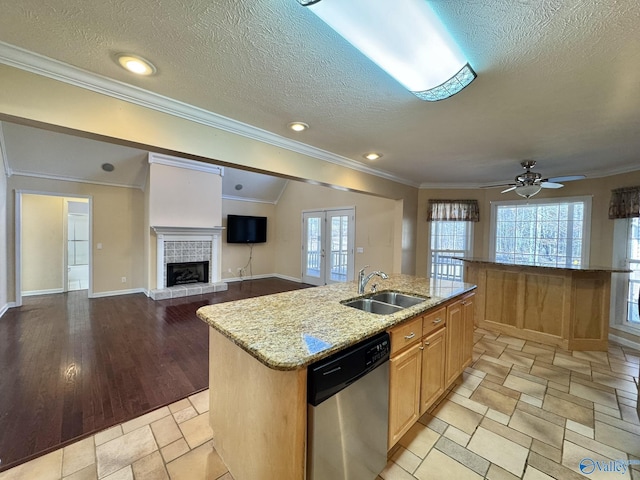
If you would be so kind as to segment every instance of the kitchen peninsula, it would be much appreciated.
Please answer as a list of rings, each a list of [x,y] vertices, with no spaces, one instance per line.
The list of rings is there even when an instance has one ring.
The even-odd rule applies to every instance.
[[[423,335],[439,334],[443,339],[446,326],[450,325],[448,368],[445,380],[444,343],[441,350],[440,375],[443,391],[450,377],[456,378],[470,361],[473,336],[472,298],[474,285],[459,282],[431,281],[426,278],[397,274],[379,282],[379,290],[403,292],[426,298],[424,302],[387,315],[377,315],[346,306],[342,302],[358,297],[356,282],[342,283],[203,307],[196,314],[210,326],[210,419],[216,449],[236,480],[275,479],[304,480],[306,464],[307,402],[307,366],[384,331],[391,331],[391,347],[392,363],[394,353],[413,354],[427,350],[422,343]],[[417,418],[405,422],[399,428],[406,431]],[[395,340],[393,336],[409,328],[413,330]],[[417,393],[420,401],[420,386],[418,382]],[[415,412],[423,411],[416,405]]]
[[[458,258],[465,262],[465,279],[478,285],[475,314],[477,326],[494,330],[516,337],[561,347],[570,350],[607,351],[608,342],[611,278],[612,273],[629,271],[604,267],[555,267],[540,265],[517,265],[476,258]]]

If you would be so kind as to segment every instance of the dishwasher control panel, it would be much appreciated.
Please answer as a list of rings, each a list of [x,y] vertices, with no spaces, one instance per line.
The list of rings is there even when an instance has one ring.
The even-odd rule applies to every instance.
[[[389,359],[390,351],[390,339],[388,333],[384,332],[310,365],[308,368],[307,383],[308,402],[315,406],[348,386]]]

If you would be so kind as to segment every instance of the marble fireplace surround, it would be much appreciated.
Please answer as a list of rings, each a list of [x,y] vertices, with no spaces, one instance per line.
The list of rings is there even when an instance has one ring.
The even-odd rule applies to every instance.
[[[156,255],[156,288],[150,291],[150,297],[155,300],[175,298],[193,295],[197,295],[227,290],[227,284],[221,281],[221,247],[223,227],[202,228],[198,227],[174,227],[152,226],[157,238]],[[207,283],[199,283],[166,287],[166,263],[191,262],[194,261],[209,261],[209,278]]]

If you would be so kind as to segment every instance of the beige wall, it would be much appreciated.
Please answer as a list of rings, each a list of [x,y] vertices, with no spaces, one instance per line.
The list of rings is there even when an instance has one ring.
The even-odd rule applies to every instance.
[[[627,186],[640,185],[640,171],[600,178],[587,179],[565,183],[565,187],[556,190],[544,189],[534,199],[582,196],[592,196],[590,252],[589,263],[593,266],[611,266],[613,254],[613,221],[608,219],[608,207],[612,189]],[[478,199],[480,206],[480,221],[474,225],[474,257],[489,257],[491,202],[520,199],[514,192],[500,194],[501,188],[490,189],[447,190],[429,189],[420,189],[418,210],[417,273],[423,276],[426,272],[429,228],[426,218],[428,199]]]
[[[8,256],[7,249],[7,179],[3,159],[1,158],[2,153],[0,150],[0,316],[8,306],[8,294],[7,289],[8,271],[7,258]]]
[[[301,278],[302,210],[344,207],[355,207],[356,219],[355,247],[363,247],[364,253],[355,255],[355,271],[366,265],[392,273],[400,271],[401,266],[393,261],[398,259],[393,253],[403,247],[397,244],[398,237],[394,231],[399,213],[395,201],[374,196],[341,191],[300,182],[289,182],[277,206],[276,215],[276,272],[286,277]]]
[[[151,226],[190,227],[212,227],[221,225],[221,208],[222,182],[220,174],[216,174],[154,163],[150,165],[149,202],[149,217]]]
[[[41,126],[50,125],[62,130],[94,138],[109,138],[120,143],[149,149],[160,153],[249,168],[294,179],[307,180],[326,185],[333,185],[359,192],[371,193],[387,198],[404,200],[403,218],[404,226],[402,269],[405,273],[413,273],[416,264],[413,251],[418,189],[413,187],[304,155],[296,152],[130,103],[0,64],[0,118]]]
[[[276,273],[275,259],[276,243],[276,204],[252,202],[222,199],[222,224],[225,228],[227,224],[226,218],[228,214],[262,216],[267,217],[267,242],[262,244],[254,244],[253,249],[251,272],[247,269],[245,275],[249,277],[250,273],[254,276],[269,275]],[[222,281],[240,278],[238,269],[247,266],[250,250],[249,245],[235,244],[227,244],[226,239],[226,230],[223,234],[222,253]]]
[[[92,207],[93,223],[92,229],[93,239],[92,251],[93,259],[93,294],[144,288],[143,250],[144,200],[142,191],[135,189],[50,180],[15,175],[8,178],[7,210],[8,240],[8,301],[15,301],[14,251],[14,190],[21,190],[35,192],[44,192],[62,195],[92,196],[93,202]],[[96,249],[97,243],[102,243],[102,250]],[[126,283],[121,283],[121,277],[127,277]]]
[[[22,196],[22,293],[49,291],[62,291],[64,286],[63,262],[64,258],[64,198],[59,196],[37,195],[26,194]]]

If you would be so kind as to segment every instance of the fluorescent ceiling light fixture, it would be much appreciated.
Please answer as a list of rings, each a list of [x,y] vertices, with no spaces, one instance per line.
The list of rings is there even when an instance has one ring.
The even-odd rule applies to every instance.
[[[292,122],[288,124],[288,127],[292,130],[296,132],[301,132],[306,130],[310,127],[305,123],[301,122]]]
[[[535,195],[540,192],[541,188],[542,188],[540,184],[529,184],[527,185],[522,185],[516,186],[515,191],[519,195],[527,199]]]
[[[372,160],[370,161],[376,160],[382,157],[384,155],[375,152],[371,152],[364,155],[362,156],[368,160]]]
[[[118,62],[122,67],[131,72],[136,74],[141,75],[147,76],[156,73],[156,68],[152,63],[145,59],[136,55],[128,54],[118,54],[117,57]]]
[[[298,0],[354,46],[391,75],[400,83],[422,100],[435,101],[447,98],[462,90],[476,78],[475,73],[454,41],[431,8],[425,0]]]

